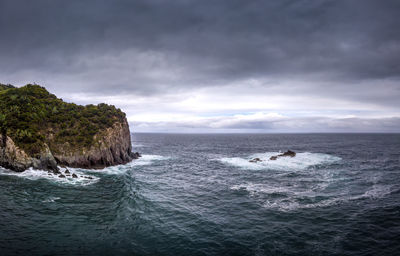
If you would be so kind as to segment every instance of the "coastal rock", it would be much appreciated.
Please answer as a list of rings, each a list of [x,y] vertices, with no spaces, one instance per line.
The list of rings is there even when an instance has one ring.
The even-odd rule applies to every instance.
[[[0,134],[0,166],[19,172],[21,172],[29,168],[33,167],[34,169],[51,170],[56,174],[60,174],[57,164],[78,168],[85,168],[100,169],[105,167],[127,163],[142,156],[137,152],[133,154],[132,150],[129,127],[126,120],[122,123],[116,123],[110,128],[94,136],[99,145],[92,146],[86,151],[79,148],[72,150],[66,146],[65,152],[62,147],[57,150],[57,153],[52,153],[46,144],[44,151],[37,157],[31,157],[23,150],[16,146],[11,138]],[[65,173],[69,173],[68,169]]]
[[[271,156],[270,159],[271,160],[276,160],[280,157],[295,157],[296,155],[297,154],[293,151],[289,150],[281,154],[275,156]]]
[[[284,157],[288,156],[291,157],[295,157],[296,155],[296,153],[290,150],[287,151],[282,154],[278,155],[279,156],[283,156]]]
[[[65,174],[70,174],[70,171],[67,169],[66,168]]]
[[[78,178],[78,177],[74,172],[72,175],[72,178]]]
[[[19,172],[21,172],[31,167],[36,168],[34,169],[53,170],[56,174],[58,171],[57,163],[46,144],[44,149],[38,157],[31,157],[26,154],[23,150],[16,146],[12,139],[6,135],[0,134],[0,166]]]
[[[66,176],[62,174],[61,174],[57,177],[62,178],[66,178]]]
[[[254,163],[261,162],[263,161],[259,158],[255,158],[253,159],[248,161]]]
[[[141,154],[138,152],[136,152],[132,154],[132,157],[135,159],[137,159],[141,157]]]

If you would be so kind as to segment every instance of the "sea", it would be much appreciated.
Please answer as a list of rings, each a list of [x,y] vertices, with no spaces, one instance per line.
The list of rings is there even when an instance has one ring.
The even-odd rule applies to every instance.
[[[60,178],[39,170],[28,170],[19,174],[0,167],[0,255],[236,255],[400,255],[400,134],[159,134],[133,133],[132,138],[133,150],[141,153],[142,157],[127,164],[99,170],[69,169],[79,177]],[[274,161],[268,158],[291,149],[297,153],[295,157],[281,157]],[[254,158],[260,158],[261,162],[248,162]]]

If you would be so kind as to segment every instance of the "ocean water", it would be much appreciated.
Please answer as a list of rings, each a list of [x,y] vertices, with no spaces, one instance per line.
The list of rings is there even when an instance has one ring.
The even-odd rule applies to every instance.
[[[29,170],[23,173],[16,173],[0,168],[0,255],[400,255],[400,134],[242,134],[197,135],[187,134],[133,134],[133,149],[142,153],[144,157],[128,164],[99,170],[70,169],[81,177],[77,179],[62,179],[37,170]],[[293,158],[280,158],[275,161],[268,161],[269,157],[289,149],[299,153]],[[249,160],[256,157],[263,159],[261,163],[250,163]]]

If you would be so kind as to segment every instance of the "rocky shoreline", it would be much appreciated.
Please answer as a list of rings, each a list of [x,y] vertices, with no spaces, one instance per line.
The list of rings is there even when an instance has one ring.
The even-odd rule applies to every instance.
[[[142,156],[137,152],[132,152],[132,149],[129,128],[126,123],[122,125],[117,124],[118,130],[114,128],[107,131],[104,136],[98,140],[101,146],[94,146],[82,154],[79,150],[73,152],[57,153],[53,153],[47,145],[38,157],[31,157],[23,150],[17,147],[11,138],[0,134],[0,166],[14,171],[21,172],[27,169],[31,168],[50,171],[56,174],[61,174],[58,167],[60,166],[89,169],[101,169],[110,166],[125,164]]]

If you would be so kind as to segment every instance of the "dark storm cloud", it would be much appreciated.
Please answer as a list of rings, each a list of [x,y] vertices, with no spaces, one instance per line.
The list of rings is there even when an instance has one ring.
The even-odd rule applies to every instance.
[[[183,67],[191,73],[198,74],[204,85],[211,81],[227,81],[249,77],[308,74],[324,74],[325,78],[341,80],[388,78],[398,77],[400,73],[400,34],[397,30],[400,26],[400,2],[396,1],[247,1],[240,0],[214,1],[130,1],[126,0],[108,1],[63,1],[47,0],[28,1],[0,0],[1,72],[15,72],[18,68],[58,73],[78,73],[91,67],[77,62],[82,58],[93,58],[104,54],[117,55],[126,50],[155,51],[164,54],[166,60]],[[148,82],[146,86],[157,86]]]

